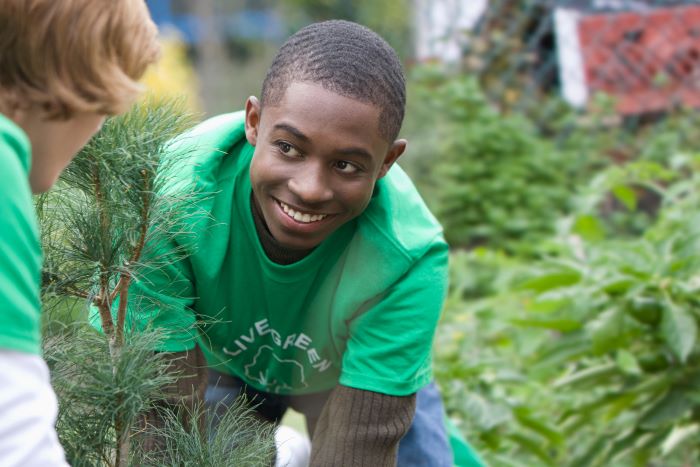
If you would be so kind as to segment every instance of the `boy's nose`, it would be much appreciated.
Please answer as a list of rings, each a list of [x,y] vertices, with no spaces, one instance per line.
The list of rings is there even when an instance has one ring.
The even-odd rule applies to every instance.
[[[291,177],[288,184],[290,191],[297,196],[300,202],[307,205],[313,205],[327,201],[332,198],[332,190],[329,181],[320,168],[310,168],[308,169],[299,171],[295,176]]]

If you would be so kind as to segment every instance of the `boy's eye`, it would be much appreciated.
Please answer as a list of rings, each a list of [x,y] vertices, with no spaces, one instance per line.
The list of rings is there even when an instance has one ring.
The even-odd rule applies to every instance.
[[[284,141],[279,142],[275,143],[280,152],[286,156],[291,157],[298,157],[302,154],[293,146],[289,143]]]
[[[345,174],[353,174],[359,171],[359,168],[350,162],[342,160],[335,162],[335,167],[341,172]]]

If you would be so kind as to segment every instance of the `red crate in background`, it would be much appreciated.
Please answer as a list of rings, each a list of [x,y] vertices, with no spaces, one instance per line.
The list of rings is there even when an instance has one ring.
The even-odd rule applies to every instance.
[[[618,112],[625,115],[660,111],[681,103],[687,106],[700,107],[700,6],[683,6],[656,9],[645,12],[629,12],[583,15],[578,24],[579,40],[586,84],[589,94],[603,92],[616,98]]]

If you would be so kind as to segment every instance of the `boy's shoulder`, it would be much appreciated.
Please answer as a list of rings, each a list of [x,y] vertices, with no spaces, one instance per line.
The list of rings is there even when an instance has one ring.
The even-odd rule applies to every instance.
[[[205,162],[209,159],[223,156],[232,146],[245,138],[245,111],[237,111],[212,117],[202,122],[173,140],[169,147],[169,152],[184,154],[191,160],[198,163]]]
[[[245,139],[245,115],[244,111],[240,111],[220,115],[207,119],[176,138],[169,143],[167,150],[167,161],[164,165],[161,175],[169,179],[163,186],[167,192],[189,190],[193,188],[200,190],[216,190],[214,176],[224,160],[230,153],[231,148]]]
[[[359,217],[358,228],[362,235],[373,237],[377,242],[387,242],[397,252],[406,256],[408,260],[412,261],[423,255],[425,251],[437,242],[444,243],[442,227],[425,203],[410,178],[398,164],[394,164],[385,177],[378,181],[373,197],[365,212]]]
[[[0,150],[4,155],[0,159],[1,172],[7,174],[12,174],[16,172],[25,172],[25,177],[28,175],[31,162],[30,159],[30,144],[27,136],[16,124],[0,113]],[[17,157],[8,157],[10,152]]]

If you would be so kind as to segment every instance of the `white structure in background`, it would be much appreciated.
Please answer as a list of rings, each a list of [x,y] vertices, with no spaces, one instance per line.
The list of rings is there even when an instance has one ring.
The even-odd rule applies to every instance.
[[[472,29],[484,12],[488,4],[488,0],[414,0],[415,7],[416,35],[416,56],[417,60],[437,59],[450,63],[454,63],[460,59],[465,39],[463,32]]]
[[[580,12],[576,10],[563,8],[556,8],[554,14],[555,30],[560,80],[562,87],[562,95],[573,107],[582,107],[586,104],[588,97],[583,60],[578,31],[578,22],[581,16]]]

